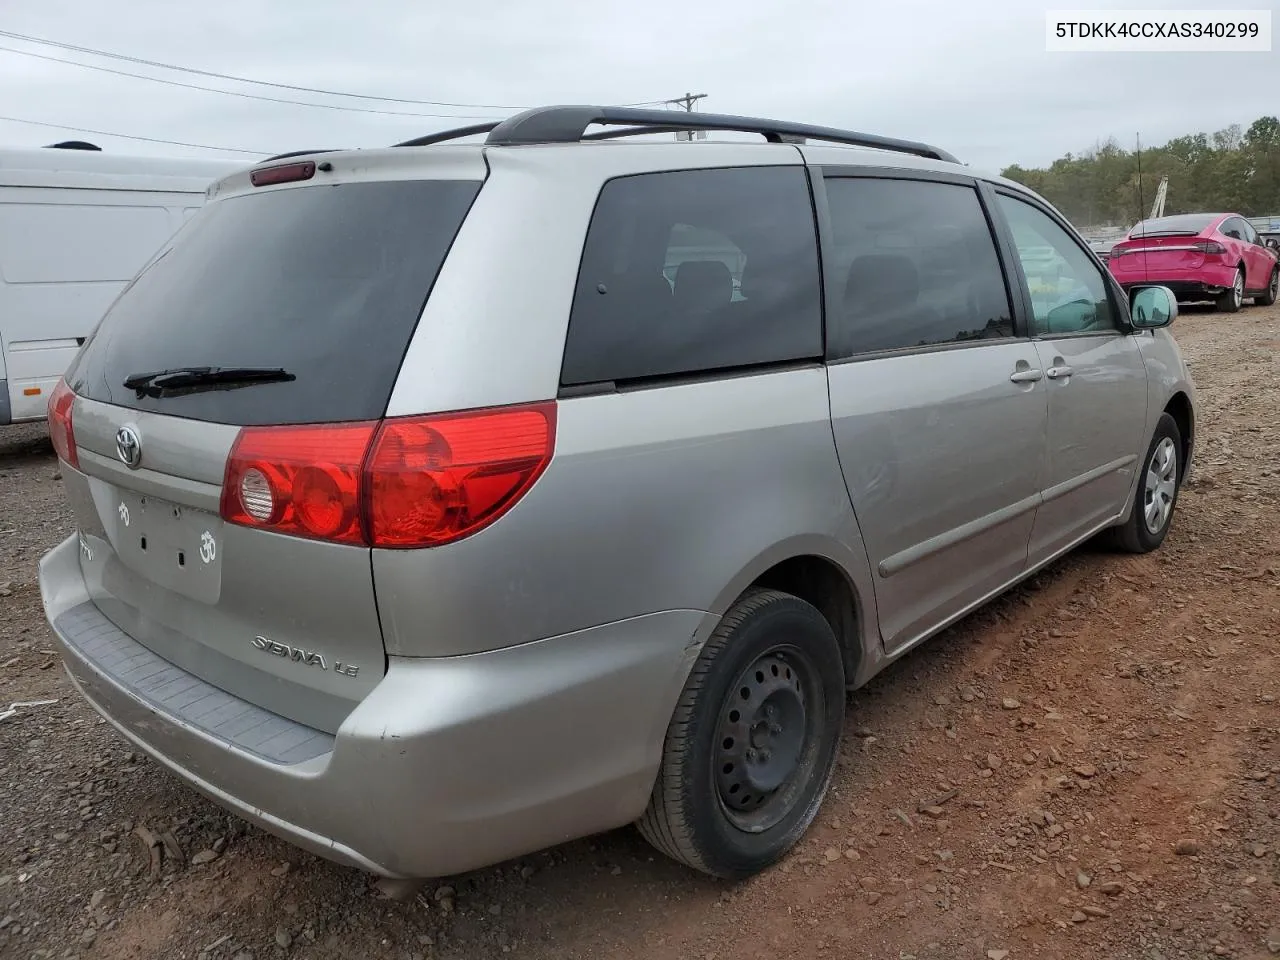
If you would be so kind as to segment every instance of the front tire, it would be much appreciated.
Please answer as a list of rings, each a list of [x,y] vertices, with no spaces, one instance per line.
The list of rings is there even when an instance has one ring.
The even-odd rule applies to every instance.
[[[1112,531],[1112,545],[1127,552],[1141,554],[1153,551],[1162,544],[1170,529],[1183,474],[1181,435],[1177,423],[1169,413],[1163,413],[1159,420],[1142,466],[1133,504],[1128,519]]]
[[[1255,304],[1262,306],[1270,306],[1275,304],[1280,297],[1280,265],[1273,269],[1267,290],[1262,294],[1255,297]]]
[[[1237,271],[1233,286],[1218,297],[1216,303],[1217,308],[1220,312],[1233,313],[1237,312],[1242,308],[1245,289],[1245,273],[1242,267]]]
[[[800,839],[817,814],[835,769],[844,712],[844,669],[840,647],[828,622],[816,608],[793,595],[771,590],[751,590],[729,610],[697,658],[669,724],[660,768],[648,808],[637,825],[643,836],[661,852],[700,871],[729,880],[750,876],[777,861]]]

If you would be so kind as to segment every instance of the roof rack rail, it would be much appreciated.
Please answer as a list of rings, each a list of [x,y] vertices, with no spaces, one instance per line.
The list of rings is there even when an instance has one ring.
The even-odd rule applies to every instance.
[[[759,118],[703,113],[681,113],[663,110],[617,107],[585,106],[552,106],[527,110],[493,126],[484,142],[489,145],[509,145],[577,142],[583,139],[605,139],[650,133],[690,130],[717,130],[756,133],[775,143],[804,141],[810,139],[897,152],[953,163],[959,162],[952,154],[928,144],[833,128]],[[624,130],[585,134],[586,128],[596,124],[628,127]],[[464,128],[477,133],[479,128]]]
[[[47,145],[46,148],[53,149],[83,150],[88,151],[101,151],[101,147],[95,144],[86,141],[78,140],[69,140]]]
[[[314,155],[332,152],[337,152],[337,148],[325,148],[327,149],[309,150],[297,150],[279,154],[258,162],[260,163],[269,163],[293,157]]]
[[[488,133],[498,126],[499,122],[494,121],[451,129],[427,135],[395,144],[394,147],[411,147],[426,146],[468,136],[484,133]]]

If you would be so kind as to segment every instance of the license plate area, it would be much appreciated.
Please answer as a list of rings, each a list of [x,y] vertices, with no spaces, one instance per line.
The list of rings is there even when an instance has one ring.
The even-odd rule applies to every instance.
[[[208,603],[216,602],[220,590],[221,546],[222,520],[214,514],[159,498],[116,489],[113,508],[107,519],[112,532],[112,543],[119,560],[139,576],[157,585]]]

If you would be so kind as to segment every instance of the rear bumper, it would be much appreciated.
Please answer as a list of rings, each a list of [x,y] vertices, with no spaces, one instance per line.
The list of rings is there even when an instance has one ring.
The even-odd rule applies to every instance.
[[[187,696],[181,706],[135,679],[129,665],[154,655],[123,634],[93,606],[80,571],[78,538],[73,536],[42,558],[39,574],[44,605],[75,687],[121,734],[193,787],[252,823],[322,857],[390,877],[430,877],[459,873],[629,823],[642,813],[653,785],[668,719],[696,651],[692,639],[708,615],[693,610],[660,613],[489,653],[437,659],[390,658],[386,675],[330,738],[210,688],[221,704],[213,713],[257,712],[278,726],[277,740],[251,747],[195,718]],[[165,662],[162,670],[181,673],[161,691],[204,682]],[[269,748],[270,743],[292,745],[286,754]]]
[[[1152,271],[1149,275],[1140,268],[1140,255],[1132,257],[1138,263],[1134,267],[1117,269],[1117,262],[1113,259],[1109,265],[1117,281],[1127,290],[1135,286],[1159,285],[1166,286],[1179,298],[1202,296],[1215,297],[1233,285],[1237,271],[1233,267],[1221,265],[1207,265],[1196,269]]]

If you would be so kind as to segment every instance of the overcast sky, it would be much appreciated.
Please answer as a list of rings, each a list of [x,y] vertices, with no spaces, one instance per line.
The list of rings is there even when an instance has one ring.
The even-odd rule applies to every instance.
[[[0,50],[0,115],[70,127],[66,131],[0,120],[0,146],[39,146],[89,130],[268,152],[305,148],[382,145],[438,129],[511,113],[513,107],[560,102],[626,103],[705,92],[704,110],[780,117],[933,142],[979,168],[997,170],[1013,162],[1035,167],[1112,135],[1129,147],[1139,131],[1145,144],[1280,113],[1280,53],[1226,54],[1046,53],[1045,8],[1215,7],[1211,0],[1040,3],[1017,0],[798,0],[787,6],[755,0],[646,0],[642,4],[591,0],[490,0],[480,3],[349,0],[126,0],[0,0],[0,30],[157,61],[279,83],[407,99],[504,106],[457,109],[334,98],[203,78],[0,37],[1,47],[224,89],[347,106],[458,117],[388,116],[258,101],[113,75]],[[85,133],[81,136],[117,153],[211,156],[203,151]],[[1275,9],[1277,0],[1244,0],[1235,6]]]

